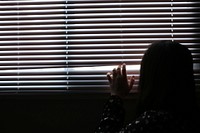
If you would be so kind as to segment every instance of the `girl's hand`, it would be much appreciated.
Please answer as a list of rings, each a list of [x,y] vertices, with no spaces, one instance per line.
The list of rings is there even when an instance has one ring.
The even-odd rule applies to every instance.
[[[114,68],[112,72],[113,73],[107,73],[107,77],[110,85],[111,91],[111,95],[116,95],[121,97],[125,97],[130,91],[133,87],[134,82],[135,80],[134,76],[131,77],[129,81],[128,82],[126,70],[126,66],[124,63],[121,68],[121,65],[119,65],[117,69]]]

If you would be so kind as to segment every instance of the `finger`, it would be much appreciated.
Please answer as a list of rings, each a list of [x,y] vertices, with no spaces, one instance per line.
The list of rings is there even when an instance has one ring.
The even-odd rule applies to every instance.
[[[128,80],[127,79],[126,66],[125,62],[122,66],[122,75],[124,79],[124,80]]]
[[[121,75],[121,65],[119,65],[117,69],[117,74],[120,75]]]
[[[117,71],[115,67],[113,70],[113,79],[116,78],[117,74]]]
[[[110,84],[112,84],[112,80],[111,73],[108,72],[107,74],[107,78]]]
[[[130,78],[130,82],[129,89],[131,90],[132,89],[135,82],[135,76],[133,76]]]

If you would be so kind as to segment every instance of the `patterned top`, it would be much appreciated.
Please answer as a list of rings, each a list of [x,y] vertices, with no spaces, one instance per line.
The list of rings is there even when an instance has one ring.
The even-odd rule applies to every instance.
[[[129,124],[125,126],[123,126],[124,122],[125,113],[122,100],[117,96],[111,96],[110,98],[105,105],[102,117],[100,123],[97,128],[95,132],[96,133],[184,133],[185,131],[184,126],[181,126],[180,121],[177,121],[170,113],[163,111],[158,111],[152,110],[144,112],[141,116],[136,119]]]

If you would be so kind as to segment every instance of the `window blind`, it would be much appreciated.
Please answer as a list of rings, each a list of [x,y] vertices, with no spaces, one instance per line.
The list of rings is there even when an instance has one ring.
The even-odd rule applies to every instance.
[[[108,85],[106,77],[106,73],[121,63],[126,63],[129,75],[134,74],[136,78],[135,90],[137,87],[139,74],[140,62],[145,51],[151,42],[158,40],[175,40],[188,47],[192,52],[194,63],[194,72],[197,90],[200,89],[200,68],[199,19],[199,6],[200,2],[192,0],[99,0],[18,0],[20,1],[12,0],[8,1],[0,1],[0,64],[0,92],[10,93],[31,92],[67,92],[71,93],[75,92],[80,93],[103,93],[108,91]]]
[[[66,63],[66,55],[67,51],[66,46],[66,27],[65,23],[66,19],[65,8],[65,0],[11,0],[9,1],[0,1],[0,46],[0,91],[7,93],[32,92],[49,92],[54,91],[58,92],[66,89],[67,84]]]

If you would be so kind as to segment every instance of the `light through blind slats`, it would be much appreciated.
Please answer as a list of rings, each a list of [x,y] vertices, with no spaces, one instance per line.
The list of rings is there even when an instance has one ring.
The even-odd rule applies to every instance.
[[[107,91],[108,86],[105,74],[121,63],[126,63],[128,68],[128,74],[134,74],[136,77],[136,88],[138,81],[140,64],[143,54],[151,42],[159,40],[175,40],[187,46],[191,51],[193,56],[196,85],[199,91],[200,85],[200,66],[199,21],[199,6],[200,2],[193,0],[100,0],[9,0],[7,1],[0,1],[0,77],[0,92],[58,92],[99,93]]]
[[[0,1],[0,92],[12,93],[27,92],[43,92],[54,91],[52,92],[66,91],[67,85],[67,78],[66,55],[67,51],[66,46],[66,32],[65,21],[66,17],[65,10],[65,0],[39,0],[18,0],[20,1],[13,0],[8,1]]]
[[[194,58],[194,64],[196,83],[198,89],[200,84],[199,79],[199,58],[200,60],[199,51],[199,9],[200,9],[198,1],[174,0],[138,0],[134,1],[128,0],[101,0],[97,1],[87,0],[83,1],[79,0],[67,0],[66,5],[67,20],[66,23],[68,43],[68,65],[70,69],[69,74],[69,85],[69,90],[86,91],[97,91],[101,92],[108,87],[105,76],[106,72],[110,71],[120,63],[124,63],[128,64],[129,74],[135,74],[138,82],[140,62],[145,51],[151,42],[159,40],[175,40],[190,48]],[[89,82],[94,80],[95,78],[96,82]],[[71,82],[76,81],[78,82]]]

